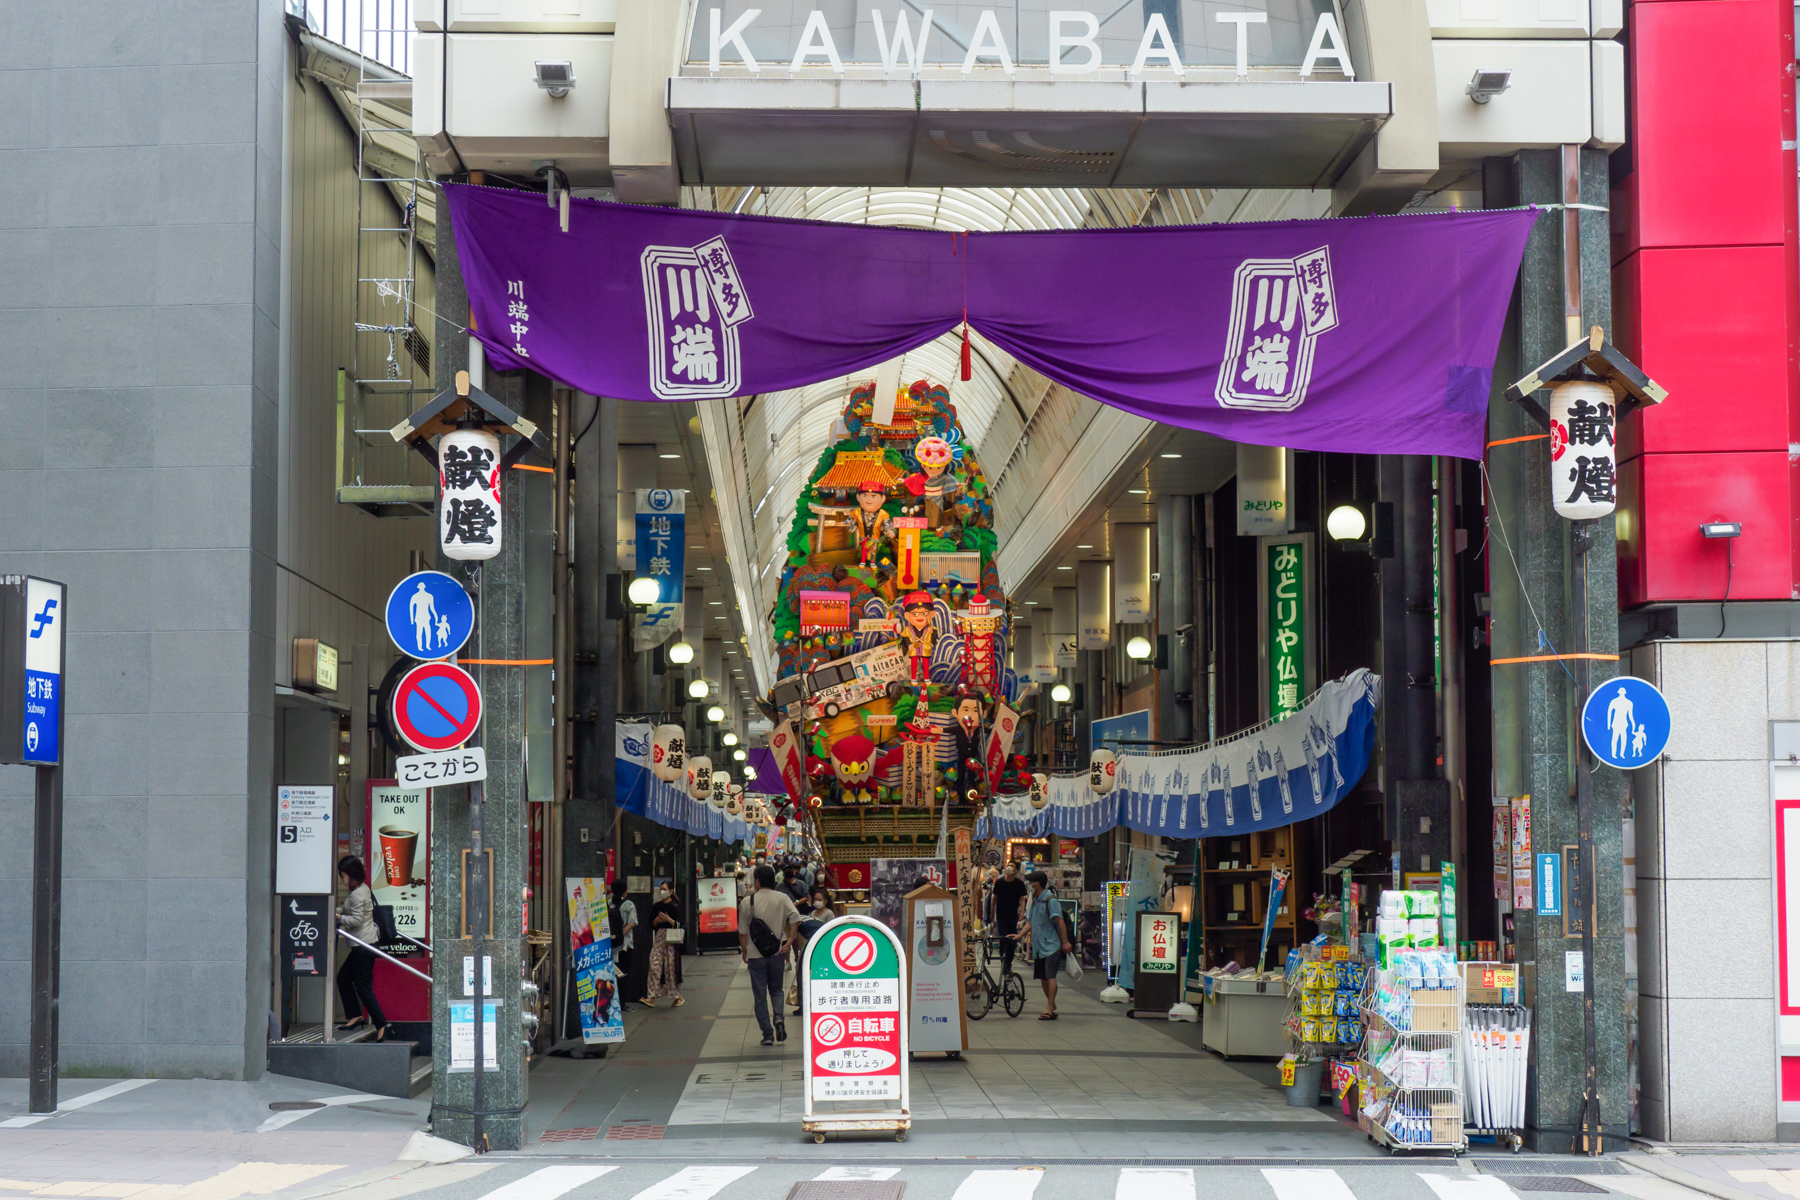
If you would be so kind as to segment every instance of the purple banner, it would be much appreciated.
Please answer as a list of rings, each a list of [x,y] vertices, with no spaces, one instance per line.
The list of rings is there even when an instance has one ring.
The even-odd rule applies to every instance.
[[[1523,247],[1536,213],[1518,210],[1255,224],[966,234],[741,216],[573,200],[568,234],[540,195],[464,185],[446,188],[475,331],[497,369],[531,368],[580,390],[635,401],[702,400],[772,392],[862,372],[968,322],[995,344],[1076,392],[1147,418],[1248,443],[1316,450],[1481,456],[1494,357]]]

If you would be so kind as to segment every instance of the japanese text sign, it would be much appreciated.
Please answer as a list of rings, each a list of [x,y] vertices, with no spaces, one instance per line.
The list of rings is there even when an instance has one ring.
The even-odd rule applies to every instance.
[[[1297,540],[1270,540],[1264,544],[1266,567],[1268,662],[1268,716],[1278,720],[1300,712],[1306,697],[1306,544]]]
[[[60,762],[63,700],[63,667],[66,600],[64,584],[27,576],[0,577],[0,762],[52,767]]]
[[[1142,973],[1175,972],[1178,966],[1179,954],[1179,915],[1172,913],[1155,912],[1139,914],[1138,969]]]
[[[900,1100],[906,1052],[906,1027],[902,959],[896,939],[886,927],[863,917],[844,917],[829,923],[807,945],[807,1087],[811,1101]]]

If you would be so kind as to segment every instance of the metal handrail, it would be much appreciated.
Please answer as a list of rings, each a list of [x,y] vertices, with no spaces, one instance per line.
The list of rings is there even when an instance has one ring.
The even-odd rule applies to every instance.
[[[370,950],[382,958],[426,981],[431,983],[431,976],[416,969],[376,947],[339,928],[338,935]]]

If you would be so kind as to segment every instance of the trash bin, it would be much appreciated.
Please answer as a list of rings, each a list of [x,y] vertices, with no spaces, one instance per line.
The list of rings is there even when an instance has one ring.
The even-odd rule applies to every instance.
[[[1292,1107],[1315,1107],[1319,1104],[1325,1060],[1301,1060],[1294,1064],[1293,1083],[1285,1085],[1286,1103]]]

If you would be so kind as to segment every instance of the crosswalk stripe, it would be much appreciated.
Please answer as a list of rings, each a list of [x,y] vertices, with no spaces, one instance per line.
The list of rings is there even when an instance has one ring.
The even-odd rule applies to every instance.
[[[708,1200],[729,1184],[755,1170],[755,1166],[722,1165],[688,1167],[636,1194],[631,1200]]]
[[[617,1169],[616,1165],[559,1165],[542,1168],[486,1194],[480,1200],[552,1200],[575,1188]]]
[[[1114,1200],[1195,1200],[1196,1194],[1194,1175],[1192,1168],[1124,1168],[1119,1171]]]
[[[1515,1200],[1516,1194],[1504,1181],[1493,1176],[1450,1176],[1421,1172],[1420,1177],[1432,1190],[1440,1200]]]
[[[54,1113],[30,1114],[0,1121],[0,1128],[23,1128],[49,1119],[53,1116],[82,1108],[152,1083],[153,1079],[128,1079],[64,1100],[60,1100]]]
[[[1334,1170],[1317,1168],[1263,1168],[1262,1172],[1278,1200],[1356,1200],[1347,1184]]]
[[[1043,1168],[1024,1168],[1020,1169],[980,1169],[972,1171],[957,1188],[951,1200],[1029,1200],[1044,1177]]]
[[[899,1173],[899,1167],[834,1166],[814,1177],[815,1181],[883,1181],[890,1180]]]

